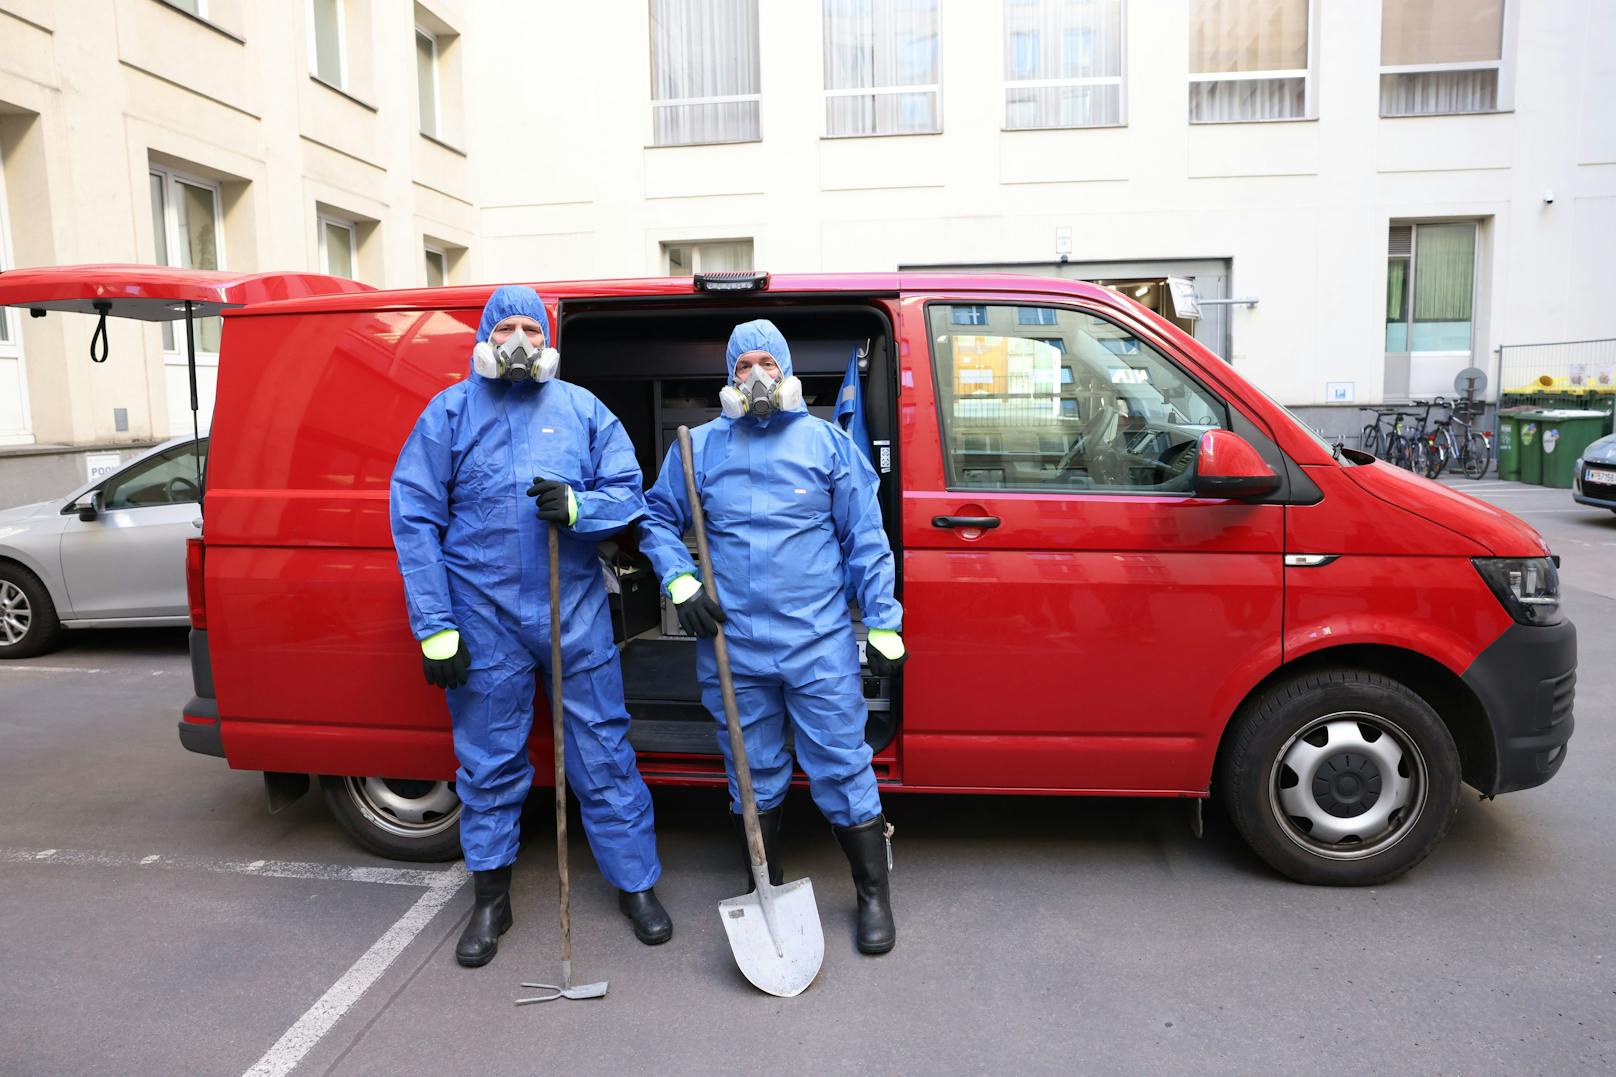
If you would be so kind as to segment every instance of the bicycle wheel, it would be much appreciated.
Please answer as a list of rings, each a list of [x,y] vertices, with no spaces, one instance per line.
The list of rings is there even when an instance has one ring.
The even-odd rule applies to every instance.
[[[1379,427],[1374,424],[1366,424],[1362,431],[1360,448],[1367,454],[1378,457],[1380,453],[1380,434]]]
[[[1425,464],[1424,476],[1430,479],[1437,479],[1446,466],[1450,457],[1450,451],[1444,440],[1437,439],[1426,443]]]
[[[1472,431],[1468,434],[1465,445],[1464,466],[1464,474],[1471,479],[1481,479],[1486,475],[1491,464],[1491,443],[1481,432]]]
[[[1409,441],[1403,435],[1393,433],[1387,441],[1385,459],[1389,463],[1398,467],[1408,469],[1410,465],[1409,458]]]
[[[1416,475],[1427,475],[1429,456],[1429,446],[1424,436],[1416,436],[1410,439],[1409,443],[1407,468]]]

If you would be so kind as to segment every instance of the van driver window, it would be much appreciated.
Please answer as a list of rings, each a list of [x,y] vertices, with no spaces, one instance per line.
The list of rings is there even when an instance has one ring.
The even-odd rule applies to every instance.
[[[193,502],[200,502],[199,470],[195,444],[187,442],[145,461],[140,465],[109,480],[103,488],[103,507],[108,510]],[[205,469],[208,442],[201,442],[201,466]]]
[[[1127,330],[1096,316],[1065,308],[933,304],[929,314],[948,488],[955,489],[1049,490],[1187,494],[1191,489],[1200,435],[1209,428],[1228,428],[1227,407],[1169,360]],[[968,323],[958,315],[970,310]]]

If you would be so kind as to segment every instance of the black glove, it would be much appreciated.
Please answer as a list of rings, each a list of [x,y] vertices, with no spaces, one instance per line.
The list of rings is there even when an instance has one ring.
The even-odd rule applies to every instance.
[[[721,606],[709,598],[704,587],[684,602],[675,604],[675,610],[681,626],[685,632],[700,638],[711,638],[717,635],[719,625],[727,622],[727,616]]]
[[[909,659],[907,651],[896,659],[891,659],[887,657],[874,647],[867,644],[865,654],[870,673],[874,676],[891,676]]]
[[[446,659],[434,659],[423,657],[423,670],[427,682],[436,687],[447,689],[460,687],[466,684],[469,676],[469,653],[463,637],[455,654]]]
[[[568,495],[569,489],[568,485],[562,482],[535,477],[533,484],[527,491],[528,496],[536,498],[538,515],[542,521],[564,526],[569,524],[570,510]]]

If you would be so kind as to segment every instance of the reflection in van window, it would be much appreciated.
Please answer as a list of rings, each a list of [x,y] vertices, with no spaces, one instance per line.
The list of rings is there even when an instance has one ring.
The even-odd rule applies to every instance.
[[[1207,429],[1229,427],[1226,406],[1155,349],[1121,327],[1093,315],[1064,308],[934,304],[929,312],[948,486],[952,489],[1063,490],[1189,493],[1200,435]]]

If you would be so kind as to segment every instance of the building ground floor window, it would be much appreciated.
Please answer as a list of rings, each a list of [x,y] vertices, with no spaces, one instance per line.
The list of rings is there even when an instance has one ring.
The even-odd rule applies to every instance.
[[[148,175],[153,224],[154,262],[186,269],[218,270],[226,266],[219,183],[167,167],[153,167]],[[168,435],[187,433],[192,429],[188,351],[185,322],[163,322],[164,384]],[[222,331],[221,318],[197,318],[194,327],[200,429],[206,433],[210,425],[217,378],[219,347]]]
[[[1475,364],[1475,318],[1479,221],[1465,221],[1393,222],[1389,225],[1386,294],[1384,398],[1388,399],[1419,398],[1452,394],[1454,375]]]
[[[753,243],[750,238],[693,242],[666,242],[662,243],[663,271],[667,276],[687,276],[705,272],[749,270],[753,268]]]

